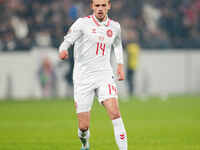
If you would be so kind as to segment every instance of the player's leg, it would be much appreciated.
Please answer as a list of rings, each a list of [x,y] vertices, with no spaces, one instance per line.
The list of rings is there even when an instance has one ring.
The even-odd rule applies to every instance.
[[[106,109],[109,116],[112,121],[114,129],[115,139],[117,144],[119,148],[119,150],[127,150],[127,136],[123,121],[122,120],[120,113],[120,112],[117,99],[115,98],[110,98],[106,100],[105,100],[102,102],[105,108]]]
[[[78,137],[80,138],[82,145],[82,150],[88,150],[89,148],[89,140],[90,134],[89,130],[90,118],[90,112],[82,112],[77,114],[78,120],[78,127],[79,125],[78,132]]]
[[[83,85],[85,86],[79,85],[80,86],[75,85],[74,88],[74,94],[76,109],[78,121],[78,137],[79,137],[82,144],[82,146],[81,150],[89,150],[89,140],[90,134],[89,130],[90,118],[90,112],[93,102],[94,94],[94,90],[92,90],[92,86],[88,84]]]
[[[108,113],[109,116],[112,121],[114,129],[114,133],[117,145],[118,145],[119,149],[120,150],[127,150],[127,136],[123,121],[122,120],[120,113],[120,112],[117,99],[117,89],[115,84],[113,80],[112,79],[108,82],[106,82],[100,85],[98,89],[98,94],[97,92],[98,98],[100,103],[103,104]]]

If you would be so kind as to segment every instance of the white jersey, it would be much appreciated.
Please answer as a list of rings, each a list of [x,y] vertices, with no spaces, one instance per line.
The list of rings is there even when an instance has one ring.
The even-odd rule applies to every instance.
[[[107,74],[113,74],[112,68],[110,62],[110,57],[111,51],[113,48],[115,53],[116,59],[118,64],[123,64],[123,53],[121,37],[121,31],[120,24],[116,22],[111,20],[107,16],[107,20],[104,22],[99,22],[93,14],[91,16],[80,18],[72,25],[68,33],[64,38],[64,40],[59,49],[59,51],[67,50],[70,45],[74,44],[74,66],[73,79],[75,83],[77,83],[88,80],[92,79],[99,76],[103,76]]]

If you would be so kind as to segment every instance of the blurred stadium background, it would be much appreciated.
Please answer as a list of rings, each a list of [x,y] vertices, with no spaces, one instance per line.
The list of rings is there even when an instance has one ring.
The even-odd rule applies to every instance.
[[[128,133],[130,150],[200,150],[200,100],[200,5],[200,0],[112,0],[112,9],[109,14],[112,19],[120,22],[122,29],[122,36],[124,48],[125,70],[129,80],[118,83],[119,87],[120,103],[121,110]],[[73,46],[70,51],[70,60],[64,61],[58,60],[58,46],[62,41],[70,26],[77,18],[89,15],[91,12],[89,8],[89,0],[0,0],[0,150],[72,150],[79,149],[80,145],[77,136],[77,124],[75,112],[72,99],[73,93],[72,79],[73,57]],[[91,149],[111,150],[116,149],[113,137],[112,126],[104,110],[95,103],[92,115],[91,130]],[[129,83],[133,83],[133,88],[129,91]],[[134,76],[133,80],[130,78]],[[52,100],[45,100],[48,98]]]
[[[120,22],[122,27],[122,36],[123,40],[125,65],[130,61],[137,61],[137,67],[134,80],[134,95],[158,95],[181,94],[198,94],[200,91],[200,27],[200,0],[116,0],[112,0],[112,9],[110,13],[111,18]],[[57,50],[59,45],[62,41],[70,26],[77,18],[89,15],[91,12],[89,8],[89,0],[28,0],[0,0],[0,69],[0,98],[19,98],[52,96],[57,97],[72,96],[72,79],[71,79],[73,63],[73,56],[70,61],[61,62],[57,59]],[[128,95],[128,89],[127,82],[119,83],[121,97]],[[137,58],[132,57],[128,59],[128,51],[129,47],[133,49],[140,49]]]

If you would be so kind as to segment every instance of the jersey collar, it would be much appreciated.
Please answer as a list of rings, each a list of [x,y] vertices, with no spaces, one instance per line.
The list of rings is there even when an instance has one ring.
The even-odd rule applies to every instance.
[[[110,24],[110,19],[107,17],[109,16],[107,16],[105,21],[101,22],[94,16],[96,15],[92,15],[92,19],[97,26],[99,26],[103,25],[108,27]]]

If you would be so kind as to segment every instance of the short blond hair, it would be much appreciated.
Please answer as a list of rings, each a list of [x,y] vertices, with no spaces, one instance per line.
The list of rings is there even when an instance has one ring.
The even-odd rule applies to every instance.
[[[93,2],[93,0],[90,0],[91,5]],[[109,4],[111,1],[112,0],[109,0]]]

